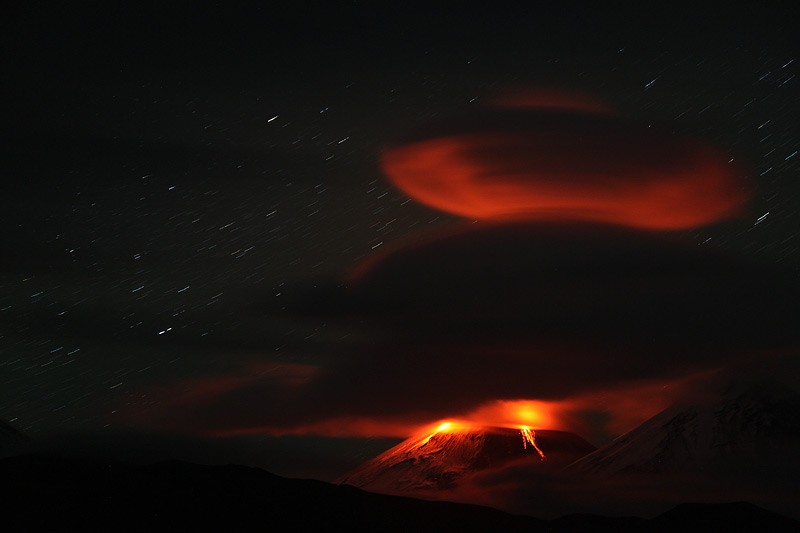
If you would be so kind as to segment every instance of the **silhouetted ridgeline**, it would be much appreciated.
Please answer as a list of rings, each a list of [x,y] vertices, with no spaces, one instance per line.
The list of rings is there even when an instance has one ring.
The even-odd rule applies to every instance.
[[[419,500],[368,493],[353,487],[335,485],[320,481],[282,478],[259,469],[234,465],[208,466],[176,461],[165,462],[144,466],[71,460],[49,456],[28,455],[0,459],[0,474],[9,495],[4,498],[3,529],[10,531],[163,531],[214,530],[218,531],[269,530],[278,527],[290,530],[307,530],[311,528],[381,531],[581,531],[597,530],[632,531],[800,531],[800,523],[746,503],[680,506],[654,519],[607,517],[576,515],[550,521],[508,514],[486,507]]]

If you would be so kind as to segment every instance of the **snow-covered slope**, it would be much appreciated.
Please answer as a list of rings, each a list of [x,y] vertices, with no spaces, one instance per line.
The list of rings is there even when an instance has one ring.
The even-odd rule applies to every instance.
[[[760,383],[743,387],[731,387],[720,396],[686,406],[676,406],[669,408],[607,445],[569,465],[567,471],[578,474],[609,475],[628,472],[653,473],[669,473],[723,469],[728,472],[758,468],[800,469],[800,393],[778,383]]]
[[[499,468],[507,463],[526,460],[545,468],[558,468],[596,449],[578,435],[562,431],[546,430],[535,430],[535,446],[528,442],[520,429],[493,427],[471,427],[456,430],[442,431],[410,438],[369,461],[337,480],[338,483],[353,485],[368,491],[409,495],[429,491],[453,489],[462,477],[483,470]],[[536,447],[546,456],[543,460]]]

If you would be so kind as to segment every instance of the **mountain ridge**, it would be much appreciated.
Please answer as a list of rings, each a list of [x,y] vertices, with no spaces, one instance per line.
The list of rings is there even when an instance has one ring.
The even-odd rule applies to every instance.
[[[280,523],[299,529],[314,527],[344,527],[359,531],[501,531],[561,532],[608,528],[618,531],[645,532],[709,531],[707,522],[714,519],[723,524],[733,511],[739,524],[761,524],[776,532],[800,531],[800,522],[747,503],[735,502],[722,505],[689,504],[652,518],[629,516],[570,515],[551,520],[512,514],[486,507],[370,493],[351,486],[333,484],[317,480],[284,478],[258,468],[239,465],[205,465],[173,460],[143,465],[72,459],[57,456],[26,455],[0,459],[0,473],[7,485],[16,488],[6,501],[3,526],[18,530],[98,531],[102,530],[133,531],[199,530],[260,531]],[[746,531],[734,528],[725,531]]]

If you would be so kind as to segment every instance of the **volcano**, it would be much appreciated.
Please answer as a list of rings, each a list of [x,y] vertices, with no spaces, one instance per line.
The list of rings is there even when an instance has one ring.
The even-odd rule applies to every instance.
[[[548,430],[531,431],[532,442],[525,438],[525,427],[446,426],[409,438],[335,481],[372,492],[483,505],[513,513],[549,519],[574,513],[656,516],[681,503],[723,504],[745,501],[798,520],[796,488],[800,473],[800,392],[793,386],[773,382],[704,388],[702,395],[680,401],[599,449],[572,432]]]
[[[522,463],[543,470],[559,469],[597,449],[575,433],[553,430],[532,430],[524,426],[517,428],[452,424],[445,423],[431,433],[413,436],[365,463],[338,479],[335,483],[352,485],[371,492],[420,497],[437,497],[442,494],[458,490],[462,482],[476,473],[504,468],[509,465]]]

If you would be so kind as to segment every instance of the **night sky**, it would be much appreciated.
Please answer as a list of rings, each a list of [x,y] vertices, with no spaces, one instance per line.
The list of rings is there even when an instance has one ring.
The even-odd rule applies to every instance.
[[[331,7],[196,2],[42,4],[25,2],[1,21],[3,90],[0,297],[0,418],[54,449],[79,449],[151,459],[166,456],[257,465],[278,474],[331,479],[425,425],[450,416],[507,417],[502,402],[526,400],[541,410],[537,424],[576,431],[598,446],[655,413],[701,377],[720,372],[786,375],[796,362],[800,250],[800,11],[789,2],[731,10],[644,7],[622,11],[541,3],[415,9],[338,1]],[[428,195],[415,191],[409,168],[424,177],[469,168],[470,177],[497,176],[524,205],[509,216],[503,194],[451,184]],[[425,156],[429,141],[452,148],[445,160]],[[582,147],[586,137],[605,144],[594,151]],[[666,214],[652,215],[666,196]]]

